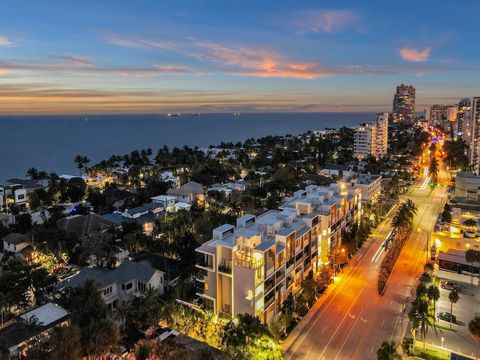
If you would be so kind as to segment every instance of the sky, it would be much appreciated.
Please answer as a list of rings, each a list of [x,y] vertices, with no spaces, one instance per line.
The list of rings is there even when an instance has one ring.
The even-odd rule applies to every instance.
[[[435,103],[456,103],[461,97],[480,96],[480,48],[475,41],[479,34],[478,24],[479,0],[430,0],[410,1],[338,0],[334,1],[312,0],[241,0],[146,0],[124,1],[115,0],[49,1],[0,0],[0,114],[88,114],[117,113],[326,111],[390,111],[396,84],[413,84],[417,90],[417,111]]]

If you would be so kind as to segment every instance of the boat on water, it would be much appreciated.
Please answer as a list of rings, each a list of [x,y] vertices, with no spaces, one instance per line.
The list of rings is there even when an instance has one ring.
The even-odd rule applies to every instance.
[[[180,113],[168,113],[167,116],[170,117],[187,116],[198,116],[201,114],[199,113],[190,113],[186,114]]]
[[[239,116],[241,114],[237,112],[236,112],[232,114],[235,116]]]

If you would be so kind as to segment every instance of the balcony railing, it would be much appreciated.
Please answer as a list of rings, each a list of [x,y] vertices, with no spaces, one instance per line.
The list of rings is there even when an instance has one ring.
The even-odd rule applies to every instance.
[[[255,270],[259,269],[260,267],[264,265],[264,263],[263,258],[257,259],[253,257],[246,255],[237,255],[234,260],[234,265],[239,266]]]
[[[223,273],[230,274],[232,273],[232,267],[231,265],[232,261],[230,260],[224,259],[223,258],[221,262],[218,266],[218,271]]]

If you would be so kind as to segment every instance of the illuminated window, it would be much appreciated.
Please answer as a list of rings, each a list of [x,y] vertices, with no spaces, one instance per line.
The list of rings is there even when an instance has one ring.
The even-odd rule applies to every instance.
[[[208,291],[209,289],[209,284],[205,282],[204,285],[204,290]]]

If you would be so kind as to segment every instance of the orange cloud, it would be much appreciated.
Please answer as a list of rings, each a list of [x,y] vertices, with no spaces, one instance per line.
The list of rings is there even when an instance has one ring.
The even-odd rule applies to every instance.
[[[430,56],[431,49],[432,48],[428,47],[422,50],[420,50],[413,48],[409,48],[405,47],[400,50],[400,54],[403,59],[412,62],[423,62],[428,60]]]
[[[216,43],[201,41],[196,43],[198,50],[188,54],[199,60],[219,63],[227,67],[223,71],[229,74],[238,75],[271,78],[292,78],[309,80],[323,77],[346,74],[362,74],[377,75],[384,74],[387,72],[375,71],[371,71],[363,67],[354,65],[345,67],[323,67],[313,62],[302,62],[292,61],[274,52],[263,49],[256,49],[241,47],[232,48]],[[232,65],[238,68],[232,70]]]
[[[297,13],[297,14],[292,22],[293,27],[302,33],[333,33],[346,28],[348,26],[357,22],[358,18],[357,14],[350,10],[315,10],[311,11],[304,11]]]
[[[7,38],[3,36],[0,36],[0,47],[10,47],[14,45],[14,43],[10,40]]]

